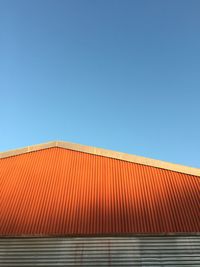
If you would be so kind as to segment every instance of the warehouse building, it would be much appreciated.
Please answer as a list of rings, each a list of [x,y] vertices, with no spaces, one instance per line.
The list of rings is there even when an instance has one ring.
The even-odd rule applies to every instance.
[[[48,143],[0,153],[0,266],[136,266],[140,267],[171,266],[200,266],[200,169],[193,168],[117,152],[64,142],[55,141]]]

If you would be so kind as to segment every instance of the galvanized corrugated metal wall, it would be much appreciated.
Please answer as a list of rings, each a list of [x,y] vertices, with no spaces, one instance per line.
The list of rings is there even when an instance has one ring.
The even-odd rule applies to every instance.
[[[141,165],[123,161],[60,148],[52,148],[8,158],[0,159],[0,236],[19,235],[80,235],[152,233],[200,232],[200,177],[180,173],[148,166]]]
[[[18,266],[135,266],[141,267],[185,266],[191,266],[200,266],[200,236],[162,236],[158,237],[126,237],[82,238],[19,238],[15,239],[11,238],[5,239],[0,239],[0,266],[7,266],[11,267]]]

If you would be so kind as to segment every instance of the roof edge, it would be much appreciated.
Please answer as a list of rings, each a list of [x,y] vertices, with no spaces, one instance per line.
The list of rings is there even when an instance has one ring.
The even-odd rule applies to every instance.
[[[111,158],[125,161],[144,165],[173,171],[192,175],[199,176],[200,176],[200,169],[198,168],[191,167],[159,160],[148,158],[143,157],[125,153],[99,148],[83,145],[68,142],[60,141],[54,141],[50,142],[26,147],[13,150],[11,150],[4,152],[0,152],[0,159],[27,153],[50,148],[56,147],[68,149],[95,155],[107,157]]]

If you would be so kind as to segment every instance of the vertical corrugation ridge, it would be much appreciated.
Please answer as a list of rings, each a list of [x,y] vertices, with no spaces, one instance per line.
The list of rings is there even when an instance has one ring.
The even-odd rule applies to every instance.
[[[29,153],[0,160],[0,236],[17,235],[87,235],[110,234],[155,233],[177,233],[200,232],[200,181],[199,177],[143,165],[60,148],[51,148]]]

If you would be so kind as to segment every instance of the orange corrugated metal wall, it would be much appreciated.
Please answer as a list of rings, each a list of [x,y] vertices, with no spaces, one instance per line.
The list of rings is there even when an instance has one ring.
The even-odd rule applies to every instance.
[[[200,178],[195,176],[183,174],[176,172],[137,164],[65,149],[61,148],[50,148],[39,151],[6,158],[0,160],[0,235],[76,235],[115,235],[141,233],[166,233],[189,232],[200,232]]]

